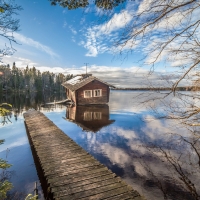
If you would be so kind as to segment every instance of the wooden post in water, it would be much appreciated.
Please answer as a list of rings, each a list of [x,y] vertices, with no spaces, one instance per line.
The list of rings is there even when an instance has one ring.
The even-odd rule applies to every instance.
[[[37,184],[37,180],[35,183],[34,195],[36,196],[37,194],[37,200],[38,198],[38,193]]]

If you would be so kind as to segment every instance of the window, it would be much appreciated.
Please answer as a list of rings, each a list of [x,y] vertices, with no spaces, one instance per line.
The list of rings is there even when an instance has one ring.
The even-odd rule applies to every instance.
[[[97,90],[93,90],[93,95],[94,97],[98,97],[102,96],[102,90],[100,89],[95,89]]]
[[[84,121],[92,121],[93,117],[92,116],[93,113],[91,112],[84,112]]]
[[[84,116],[83,120],[85,121],[100,120],[102,119],[102,113],[100,112],[90,112],[86,111],[85,113],[84,111]]]
[[[85,90],[84,93],[84,98],[88,98],[92,97],[92,90]]]
[[[93,115],[93,119],[96,120],[101,120],[102,118],[102,113],[100,112],[94,112]]]
[[[102,96],[102,89],[94,89],[96,90],[91,91],[93,90],[85,90],[84,93],[84,98],[98,97]]]

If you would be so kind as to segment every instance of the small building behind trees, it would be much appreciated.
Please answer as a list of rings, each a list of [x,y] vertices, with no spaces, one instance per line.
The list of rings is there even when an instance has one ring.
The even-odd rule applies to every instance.
[[[70,99],[75,105],[79,105],[98,104],[105,104],[109,102],[110,87],[115,87],[95,77],[90,74],[82,74],[76,76],[62,84],[66,89],[66,94],[68,99]]]

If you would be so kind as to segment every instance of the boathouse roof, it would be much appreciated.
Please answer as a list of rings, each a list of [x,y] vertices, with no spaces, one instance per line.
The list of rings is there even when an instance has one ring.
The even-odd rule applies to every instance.
[[[69,80],[62,84],[65,88],[72,90],[70,91],[75,91],[87,84],[93,81],[94,80],[96,80],[109,86],[110,87],[114,87],[114,86],[93,76],[91,75],[93,74],[80,74],[82,75],[78,75]]]

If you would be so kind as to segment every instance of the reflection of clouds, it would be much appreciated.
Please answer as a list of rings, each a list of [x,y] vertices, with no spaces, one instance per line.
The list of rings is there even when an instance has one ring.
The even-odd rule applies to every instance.
[[[18,118],[16,122],[12,114],[11,120],[12,123],[9,122],[9,123],[2,127],[0,127],[1,136],[2,137],[0,138],[5,140],[3,144],[1,145],[0,146],[0,152],[7,150],[5,149],[10,149],[16,147],[24,145],[28,143],[28,140],[25,132],[25,128],[23,123],[24,121],[23,117],[20,113],[17,117]]]
[[[143,167],[145,166],[141,165],[140,161],[138,161],[139,156],[138,157],[133,159],[131,155],[130,155],[123,149],[113,146],[108,143],[104,143],[106,144],[102,144],[100,148],[101,148],[101,150],[109,159],[112,163],[114,166],[115,164],[123,168],[125,171],[129,173],[130,171],[131,166],[134,167],[135,172],[139,174],[141,177],[146,176],[148,175],[147,170]],[[140,153],[141,156],[144,152],[143,150],[141,155]],[[144,151],[146,152],[148,151]],[[125,134],[125,131],[124,132]]]
[[[161,110],[166,109],[166,105],[174,105],[181,102],[179,98],[172,95],[165,97],[168,92],[166,91],[161,92],[149,91],[123,91],[111,90],[110,99],[109,105],[111,112],[118,113],[120,113],[125,112],[130,114],[139,113],[153,109]]]
[[[6,149],[5,149],[4,145],[1,145],[0,148],[0,152],[4,151],[7,149],[11,149],[11,148],[20,146],[24,145],[28,143],[27,137],[25,136],[23,137],[21,137],[16,140],[15,141],[8,144],[6,144]]]
[[[66,111],[66,106],[61,106],[53,105],[50,107],[48,107],[44,108],[46,107],[41,107],[40,109],[41,113],[42,111],[45,115],[46,113],[53,114],[52,111],[55,113],[60,113],[64,111]]]
[[[199,118],[197,114],[193,115],[193,117],[186,118],[180,119],[185,116],[189,116],[195,109],[199,107],[199,102],[197,98],[193,98],[194,96],[193,92],[176,92],[176,96],[169,94],[169,91],[156,92],[148,91],[115,91],[111,90],[110,100],[109,105],[111,114],[115,114],[135,115],[141,113],[143,115],[147,115],[146,117],[142,116],[142,120],[149,121],[155,121],[154,114],[158,118],[168,117],[177,120],[168,120],[164,123],[171,123],[165,126],[171,129],[174,127],[174,132],[177,132],[176,127],[179,126],[179,131],[183,126],[180,124],[198,124]],[[163,131],[167,132],[167,130],[162,130],[162,127],[161,130],[162,133]],[[155,130],[156,132],[161,131],[159,130]],[[195,93],[196,96],[199,93]],[[159,121],[155,122],[159,124]],[[186,131],[184,131],[184,134],[186,134]],[[154,138],[154,133],[152,135]],[[183,131],[181,134],[183,135]],[[151,124],[154,125],[154,123]]]
[[[134,169],[136,173],[142,177],[148,177],[148,172],[146,168],[142,165],[141,164],[139,161],[134,161]]]
[[[109,132],[113,134],[117,134],[119,136],[124,138],[122,139],[126,139],[130,140],[138,138],[138,136],[135,132],[134,130],[126,130],[120,127],[111,127],[109,130]]]
[[[131,160],[130,156],[128,156],[126,152],[122,149],[112,146],[108,143],[101,145],[101,149],[110,160],[113,164],[116,164],[122,167],[126,167],[124,166],[132,161]]]
[[[194,149],[192,149],[190,145],[182,140],[182,136],[191,142],[191,135],[183,129],[178,129],[181,131],[176,134],[178,130],[175,122],[169,121],[157,120],[151,116],[147,115],[148,118],[151,117],[152,122],[147,119],[135,129],[126,129],[119,126],[110,126],[100,132],[99,135],[109,134],[105,144],[101,139],[95,142],[99,147],[98,151],[107,157],[113,165],[116,165],[123,169],[124,173],[123,178],[128,183],[136,189],[148,199],[163,199],[162,189],[169,195],[173,195],[173,193],[179,198],[186,199],[186,197],[181,197],[186,192],[190,192],[187,186],[187,184],[191,182],[196,188],[199,193],[200,184],[198,181],[200,177],[197,154]],[[148,180],[155,185],[152,187],[148,185]],[[117,145],[116,140],[120,142],[120,146]],[[108,144],[108,137],[112,139]],[[196,145],[198,152],[200,148]],[[185,182],[182,178],[187,180]]]
[[[172,124],[168,123],[164,123],[160,120],[156,119],[156,118],[150,115],[146,115],[144,121],[145,121],[145,125],[146,126],[142,127],[142,131],[146,134],[144,135],[148,136],[151,140],[152,141],[160,139],[163,140],[169,139],[167,134],[170,134],[171,132],[171,130],[169,130],[169,127],[173,127]],[[150,118],[150,123],[149,121]]]
[[[96,135],[95,134],[91,132],[87,132],[86,135],[86,139],[87,137],[88,144],[90,144],[90,146],[95,145],[96,141]]]
[[[111,90],[110,100],[109,104],[110,112],[113,113],[128,113],[133,114],[137,112],[138,113],[143,111],[146,110],[146,107],[142,105],[138,106],[139,105],[138,100],[136,103],[135,99],[139,94],[140,96],[141,92],[135,92],[115,91]]]
[[[122,168],[123,168],[124,174],[122,178],[129,184],[133,186],[133,188],[137,190],[140,194],[144,195],[147,199],[155,199],[155,193],[159,194],[157,199],[161,199],[162,194],[160,195],[158,190],[155,186],[149,190],[149,187],[144,188],[144,184],[146,180],[152,180],[152,177],[148,170],[152,170],[152,173],[156,175],[163,176],[167,176],[165,175],[169,173],[167,166],[166,168],[166,163],[160,162],[154,158],[154,159],[149,160],[149,158],[144,159],[139,157],[143,156],[138,152],[134,151],[133,153],[136,155],[133,156],[126,151],[126,150],[113,146],[108,143],[104,144],[102,144],[100,148],[104,155],[109,159],[112,164],[112,165],[116,165]],[[141,148],[141,149],[144,153],[143,148]],[[120,139],[123,140],[123,138]]]

